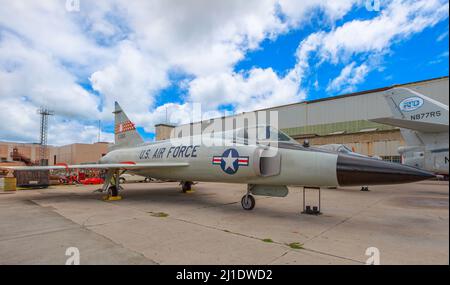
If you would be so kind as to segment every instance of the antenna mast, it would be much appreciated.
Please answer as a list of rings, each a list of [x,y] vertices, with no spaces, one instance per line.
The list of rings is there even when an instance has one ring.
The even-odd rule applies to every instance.
[[[47,147],[48,125],[48,116],[54,115],[54,111],[50,110],[45,107],[41,106],[37,111],[40,116],[41,116],[40,127],[40,148],[39,161],[40,165],[48,165],[47,154]]]

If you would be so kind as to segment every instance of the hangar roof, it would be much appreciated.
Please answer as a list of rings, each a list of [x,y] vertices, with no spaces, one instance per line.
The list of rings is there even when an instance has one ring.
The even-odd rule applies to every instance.
[[[339,99],[349,97],[369,94],[377,92],[381,92],[396,87],[405,86],[409,86],[443,79],[447,79],[450,77],[448,76],[444,76],[428,79],[405,83],[401,84],[396,84],[389,86],[372,89],[366,90],[350,93],[329,97],[319,99],[311,100],[307,100],[288,104],[280,105],[266,108],[258,109],[251,112],[259,111],[268,110],[276,108],[294,105],[301,104],[309,104]]]

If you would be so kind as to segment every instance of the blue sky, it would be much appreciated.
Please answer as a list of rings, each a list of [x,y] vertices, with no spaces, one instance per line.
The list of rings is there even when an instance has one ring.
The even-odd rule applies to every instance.
[[[435,26],[391,46],[390,54],[384,58],[383,70],[372,72],[365,81],[355,86],[354,92],[416,81],[449,75],[449,63],[448,56],[449,46],[448,35],[449,25],[448,18]],[[244,71],[252,67],[273,68],[278,74],[282,75],[294,65],[296,60],[294,55],[300,41],[315,30],[315,26],[308,26],[302,29],[293,31],[274,40],[265,40],[261,45],[260,49],[247,54],[245,59],[239,62],[235,67],[235,71]],[[308,91],[306,101],[339,95],[343,92],[327,92],[325,87],[329,81],[339,75],[342,65],[326,64],[315,70],[308,80]],[[365,18],[370,18],[370,14],[364,9],[360,9],[344,19],[346,20]],[[316,79],[319,83],[319,89],[312,86]],[[448,34],[438,41],[438,37]],[[353,59],[358,60],[357,56]]]
[[[64,0],[49,0],[45,4],[37,2],[1,1],[0,16],[0,102],[13,106],[0,113],[4,126],[0,131],[0,140],[8,140],[32,142],[37,140],[38,121],[34,110],[43,104],[54,110],[58,114],[51,119],[49,141],[53,144],[96,141],[98,120],[102,120],[102,139],[112,141],[113,121],[111,112],[115,100],[119,101],[130,117],[139,126],[138,131],[148,140],[153,140],[154,124],[164,122],[179,124],[189,122],[194,103],[201,103],[204,118],[220,116],[226,112],[240,112],[365,90],[448,75],[448,29],[448,0],[380,0],[380,11],[368,11],[364,0],[320,1],[273,0],[225,1],[221,2],[197,0],[179,2],[173,1],[129,1],[121,0],[80,1],[79,9],[68,9]]]
[[[372,71],[366,80],[355,86],[352,92],[372,89],[434,78],[449,75],[449,64],[448,57],[449,45],[448,36],[449,24],[448,19],[436,25],[391,46],[389,54],[383,58],[383,69]],[[300,42],[306,37],[317,29],[313,22],[306,26],[292,31],[273,39],[267,39],[263,41],[258,49],[247,53],[244,58],[234,66],[234,72],[245,72],[255,67],[262,68],[271,68],[280,76],[284,75],[296,64],[295,52]],[[340,74],[343,65],[325,64],[315,70],[305,85],[308,91],[305,100],[312,100],[336,96],[347,93],[338,91],[330,92],[326,90],[327,83]],[[173,84],[168,88],[162,91],[158,97],[158,104],[162,105],[169,102],[183,103],[184,99],[184,90],[177,85],[178,79],[185,77],[173,77]],[[376,16],[376,12],[369,12],[363,8],[347,15],[340,23],[356,19],[369,19]],[[140,133],[148,139],[153,139],[153,133],[147,133],[141,128]],[[232,104],[221,106],[220,110],[234,111]],[[313,86],[316,80],[320,83],[318,88]],[[357,56],[353,59],[358,60]]]
[[[373,71],[367,79],[356,86],[352,92],[373,89],[393,85],[429,79],[449,75],[449,65],[448,56],[449,46],[448,35],[449,25],[448,18],[433,27],[425,29],[424,31],[392,45],[389,53],[383,60],[383,69]],[[245,58],[239,61],[234,67],[234,72],[245,72],[255,67],[260,68],[272,68],[279,76],[283,76],[296,64],[295,52],[300,42],[320,27],[319,21],[312,21],[306,25],[293,30],[274,39],[265,39],[257,49],[246,53]],[[325,86],[338,75],[344,65],[324,64],[313,72],[306,85],[308,91],[305,100],[311,100],[337,96],[346,92],[327,92]],[[183,102],[184,96],[183,90],[177,86],[175,79],[174,84],[162,91],[158,97],[158,103],[162,104],[170,102]],[[379,14],[375,11],[368,11],[364,8],[359,8],[352,12],[336,23],[337,25],[357,19],[371,19]],[[233,111],[232,105],[225,105],[224,109]],[[313,86],[316,80],[320,83],[318,88]],[[332,28],[325,25],[325,30]],[[357,55],[354,60],[359,60]]]

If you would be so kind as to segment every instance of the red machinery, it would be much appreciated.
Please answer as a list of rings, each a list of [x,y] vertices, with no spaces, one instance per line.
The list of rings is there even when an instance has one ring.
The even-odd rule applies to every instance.
[[[73,174],[69,175],[63,176],[59,179],[61,184],[79,184],[80,182],[77,175],[76,174]]]
[[[81,183],[85,185],[92,185],[103,184],[104,182],[105,181],[101,178],[97,177],[91,177],[93,178],[89,178],[82,180],[80,180]]]

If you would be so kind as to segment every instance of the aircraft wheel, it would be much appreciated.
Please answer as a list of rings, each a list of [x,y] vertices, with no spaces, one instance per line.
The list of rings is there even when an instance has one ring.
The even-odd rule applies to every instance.
[[[241,200],[241,204],[244,210],[252,210],[255,206],[256,202],[253,196],[251,195],[244,195]]]
[[[112,197],[118,196],[118,191],[117,187],[113,185],[114,186],[110,186],[109,188],[110,194]]]
[[[185,193],[191,190],[192,182],[183,182],[182,185],[182,192]]]

